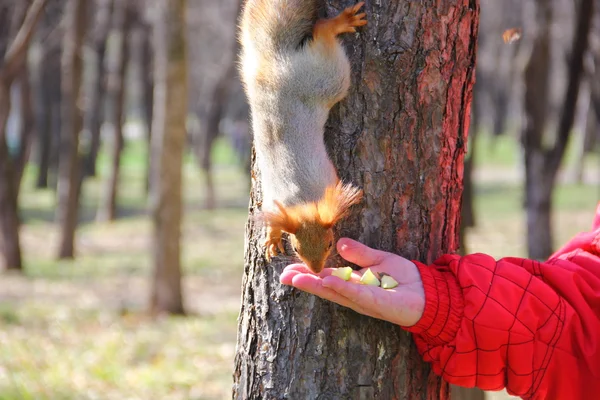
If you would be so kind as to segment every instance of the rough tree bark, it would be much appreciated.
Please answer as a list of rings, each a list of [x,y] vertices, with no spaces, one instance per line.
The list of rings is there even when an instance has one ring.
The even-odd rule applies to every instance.
[[[332,110],[325,134],[328,149],[343,180],[353,182],[364,189],[365,199],[338,228],[338,232],[380,249],[395,252],[408,258],[429,262],[444,253],[458,249],[463,167],[472,93],[479,8],[478,1],[425,1],[400,2],[388,0],[367,4],[366,11],[369,24],[357,34],[344,38],[352,65],[352,86],[348,97]],[[290,259],[281,257],[266,265],[262,243],[264,233],[251,217],[247,225],[242,307],[239,322],[233,393],[234,399],[448,399],[448,385],[433,374],[412,345],[410,335],[392,324],[368,318],[279,284],[279,274]],[[261,191],[256,177],[260,174],[254,163],[250,212],[253,216],[261,204]],[[354,1],[327,1],[327,15],[333,15]]]
[[[26,61],[27,52],[37,23],[45,5],[45,0],[35,0],[27,9],[23,22],[7,50],[0,68],[0,249],[3,255],[5,269],[22,270],[22,262],[19,233],[19,221],[17,200],[18,196],[18,189],[16,172],[17,168],[9,153],[6,138],[6,125],[10,111],[10,88],[13,81],[19,74]]]
[[[110,164],[109,174],[105,180],[105,185],[96,220],[103,221],[111,221],[116,218],[117,208],[117,198],[121,155],[124,144],[123,131],[123,121],[126,83],[125,82],[126,68],[128,59],[127,44],[127,36],[130,26],[131,17],[129,7],[129,0],[115,0],[114,9],[112,15],[111,43],[106,61],[105,73],[106,81],[105,123],[111,133]]]
[[[180,247],[182,203],[181,187],[183,151],[186,139],[187,93],[186,24],[186,0],[174,0],[167,3],[161,0],[156,3],[158,10],[154,27],[155,73],[152,145],[153,157],[156,163],[156,180],[152,183],[151,204],[154,223],[153,254],[153,280],[150,299],[150,309],[153,314],[160,313],[184,314],[181,284]]]
[[[89,148],[85,157],[84,172],[85,176],[96,176],[96,161],[100,144],[100,135],[104,106],[105,87],[104,80],[104,68],[107,40],[111,24],[111,17],[113,4],[113,0],[95,0],[96,11],[93,31],[91,35],[88,54],[90,59],[86,64],[87,72],[87,80],[85,84],[86,100],[86,104],[84,118],[84,131],[88,133],[89,137]]]
[[[82,162],[79,146],[79,138],[83,125],[83,111],[81,107],[82,103],[80,99],[83,67],[83,43],[87,22],[87,8],[89,1],[85,0],[70,0],[66,3],[65,28],[63,39],[63,51],[61,59],[61,90],[62,94],[61,111],[62,128],[59,164],[57,220],[60,228],[60,239],[58,259],[73,258],[75,253],[75,232],[77,224],[80,192],[81,187],[79,176],[81,172]]]
[[[580,83],[583,73],[583,58],[588,45],[588,39],[594,7],[594,0],[580,0],[577,14],[577,20],[568,70],[568,81],[555,142],[552,147],[546,149],[544,137],[546,130],[546,119],[548,108],[550,49],[551,36],[550,31],[553,7],[551,0],[537,0],[536,27],[533,48],[525,72],[525,124],[522,137],[526,178],[525,183],[525,204],[527,216],[527,242],[528,254],[530,258],[542,260],[550,256],[553,249],[551,218],[552,195],[556,178],[566,147],[574,120]]]

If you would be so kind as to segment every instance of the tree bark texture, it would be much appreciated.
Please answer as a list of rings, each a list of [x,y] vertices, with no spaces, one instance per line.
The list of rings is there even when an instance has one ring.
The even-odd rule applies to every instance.
[[[61,90],[62,94],[61,111],[62,128],[59,164],[57,221],[60,227],[60,240],[58,258],[62,259],[75,257],[75,232],[77,224],[80,192],[81,187],[79,177],[82,165],[82,159],[79,149],[79,138],[83,125],[83,111],[81,107],[82,103],[80,97],[81,93],[83,65],[83,42],[87,21],[87,0],[69,0],[66,4],[65,29],[63,40],[63,51],[61,59]]]
[[[552,195],[556,178],[566,147],[573,123],[580,82],[583,75],[583,58],[588,45],[588,39],[593,11],[593,0],[583,0],[579,3],[576,30],[573,40],[573,49],[569,66],[569,76],[555,143],[549,149],[545,144],[546,122],[548,110],[550,50],[551,42],[552,4],[551,0],[537,0],[536,26],[531,55],[525,70],[525,124],[522,138],[524,150],[526,176],[525,185],[525,205],[527,216],[527,245],[529,258],[543,260],[550,256],[553,250],[552,223],[551,217],[552,205]]]
[[[154,221],[153,268],[154,273],[150,299],[150,308],[152,313],[164,313],[183,314],[184,310],[182,297],[180,255],[182,200],[181,186],[183,151],[186,139],[187,93],[187,77],[185,0],[173,0],[167,4],[158,0],[159,10],[154,33],[155,62],[154,117],[152,125],[152,142],[157,173],[151,200]]]
[[[105,122],[111,134],[110,163],[109,175],[105,180],[105,186],[97,217],[98,221],[111,221],[116,218],[117,208],[117,198],[121,155],[124,144],[123,131],[123,122],[125,94],[125,77],[128,58],[127,53],[127,34],[129,30],[130,15],[128,0],[116,0],[112,16],[111,45],[109,49],[105,70],[106,82]]]
[[[94,29],[92,34],[88,52],[90,60],[85,64],[88,69],[87,80],[85,84],[86,100],[86,104],[84,118],[84,130],[88,135],[89,145],[85,159],[84,172],[85,176],[96,176],[96,161],[100,144],[100,133],[103,117],[105,89],[105,85],[104,80],[105,76],[104,69],[106,46],[111,23],[113,0],[95,0],[96,11],[94,25]]]
[[[390,0],[366,4],[368,25],[343,39],[352,65],[352,85],[348,97],[332,110],[325,132],[327,147],[341,178],[362,187],[366,197],[336,229],[339,235],[351,237],[376,248],[397,253],[407,258],[430,262],[440,255],[458,250],[463,169],[473,85],[479,10],[478,1],[424,1],[398,2]],[[392,324],[362,316],[336,305],[279,284],[279,274],[292,258],[278,257],[268,266],[264,258],[264,232],[252,219],[261,204],[260,172],[254,162],[249,221],[247,225],[242,307],[239,320],[233,394],[234,399],[448,399],[448,386],[423,363],[408,334]],[[327,1],[326,14],[332,16],[354,3],[350,1]]]

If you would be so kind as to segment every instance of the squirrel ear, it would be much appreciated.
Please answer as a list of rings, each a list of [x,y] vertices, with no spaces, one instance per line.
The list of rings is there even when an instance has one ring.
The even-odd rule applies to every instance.
[[[266,211],[261,213],[261,219],[265,222],[272,228],[281,230],[291,234],[295,234],[298,228],[298,224],[297,221],[280,202],[274,200],[274,202],[278,209],[277,211]]]
[[[335,186],[329,187],[326,189],[324,197],[318,203],[319,214],[325,228],[330,228],[338,221],[345,216],[351,206],[360,202],[362,198],[363,191],[349,184],[343,184],[340,180]]]

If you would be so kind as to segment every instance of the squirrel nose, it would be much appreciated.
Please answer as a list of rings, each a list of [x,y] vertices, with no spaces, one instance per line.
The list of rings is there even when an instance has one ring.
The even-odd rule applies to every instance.
[[[311,263],[307,263],[307,265],[312,272],[316,273],[320,273],[323,269],[323,264],[322,262],[318,262],[314,263],[315,262],[309,262]]]

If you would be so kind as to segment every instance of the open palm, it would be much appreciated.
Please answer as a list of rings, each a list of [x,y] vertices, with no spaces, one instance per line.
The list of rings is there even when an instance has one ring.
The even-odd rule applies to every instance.
[[[280,278],[282,284],[290,285],[307,292],[349,308],[366,315],[391,322],[403,326],[411,326],[417,323],[423,312],[425,301],[424,291],[420,275],[416,266],[410,261],[392,253],[376,250],[350,239],[342,238],[337,242],[337,250],[343,258],[361,267],[360,271],[354,271],[349,281],[345,281],[337,277],[331,275],[334,269],[327,268],[318,274],[313,274],[304,264],[293,264],[286,267]],[[363,285],[358,282],[368,267],[374,272],[381,273],[386,273],[394,278],[399,284],[395,289],[383,289],[379,287]]]

